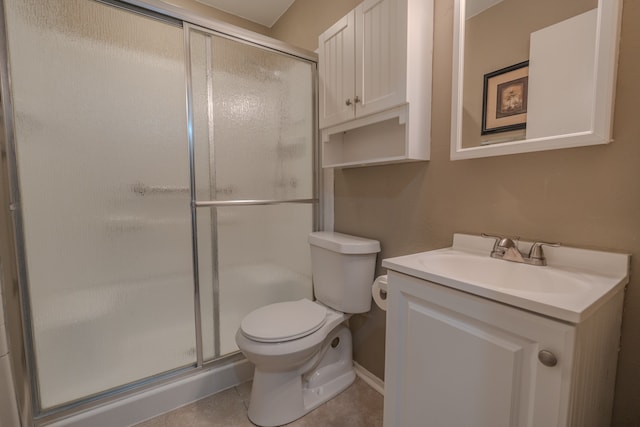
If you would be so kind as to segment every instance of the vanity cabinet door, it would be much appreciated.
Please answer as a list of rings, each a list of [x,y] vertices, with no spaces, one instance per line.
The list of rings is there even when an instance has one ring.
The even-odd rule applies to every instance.
[[[499,427],[516,426],[565,426],[567,422],[575,327],[419,279],[390,271],[387,315],[384,425],[388,427],[415,426]],[[541,351],[550,352],[542,360],[549,365],[557,358],[556,366],[547,366],[538,358]]]

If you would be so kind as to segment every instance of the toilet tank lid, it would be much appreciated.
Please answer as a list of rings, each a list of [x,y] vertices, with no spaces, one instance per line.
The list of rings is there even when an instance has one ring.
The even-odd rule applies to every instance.
[[[308,242],[313,245],[339,253],[348,254],[371,254],[380,252],[380,245],[379,241],[335,232],[323,231],[310,233],[308,237]]]

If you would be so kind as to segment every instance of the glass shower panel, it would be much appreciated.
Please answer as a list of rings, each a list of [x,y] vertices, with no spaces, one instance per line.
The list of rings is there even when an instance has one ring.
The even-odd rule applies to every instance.
[[[272,303],[312,297],[312,286],[310,268],[310,254],[307,236],[313,229],[313,204],[282,204],[282,205],[227,207],[217,209],[217,228],[219,252],[218,268],[219,274],[219,291],[220,353],[224,354],[239,350],[235,342],[235,334],[243,317],[254,309]]]
[[[90,0],[5,0],[15,116],[16,140],[35,355],[41,407],[48,408],[184,366],[195,364],[195,336],[186,113],[183,33],[180,27]]]
[[[203,130],[201,140],[196,139],[196,158],[210,160],[213,180],[197,181],[197,187],[214,184],[215,191],[211,193],[216,200],[261,199],[313,199],[314,128],[313,123],[313,64],[284,54],[218,36],[209,36],[208,44],[199,55],[210,55],[208,88],[213,99],[208,112],[212,123],[208,130]],[[206,144],[208,136],[213,142],[213,148]]]
[[[314,64],[277,52],[226,38],[190,30],[190,43],[194,123],[195,172],[197,201],[277,200],[314,199],[314,111],[313,106]],[[198,253],[203,325],[203,344],[205,360],[236,351],[234,336],[243,316],[253,309],[269,303],[312,296],[307,235],[313,229],[314,205],[301,203],[265,206],[224,206],[198,209]]]

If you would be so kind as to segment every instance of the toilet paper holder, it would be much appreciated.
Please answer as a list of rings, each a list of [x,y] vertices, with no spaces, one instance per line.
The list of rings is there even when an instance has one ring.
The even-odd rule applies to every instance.
[[[387,309],[387,299],[388,279],[388,275],[381,275],[376,278],[372,285],[372,296],[375,303],[381,310],[386,311]]]

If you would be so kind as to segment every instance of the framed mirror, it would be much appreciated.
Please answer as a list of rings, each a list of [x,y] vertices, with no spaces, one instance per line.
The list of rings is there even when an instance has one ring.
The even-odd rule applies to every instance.
[[[622,0],[455,0],[452,97],[451,160],[503,155],[609,143],[611,138]]]

